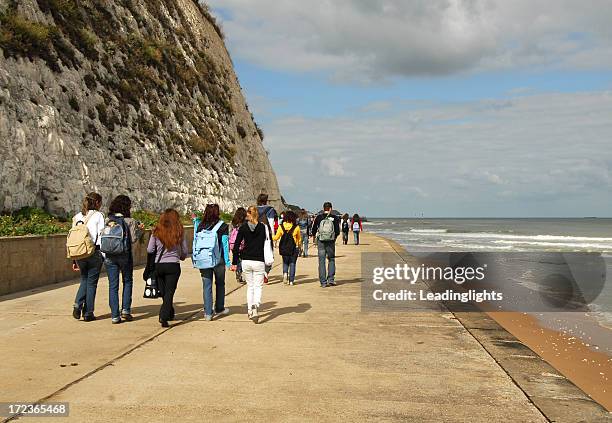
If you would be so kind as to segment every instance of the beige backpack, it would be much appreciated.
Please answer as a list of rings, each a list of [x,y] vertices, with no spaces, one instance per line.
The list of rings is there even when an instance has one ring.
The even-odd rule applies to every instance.
[[[72,227],[68,233],[66,242],[67,252],[67,258],[74,260],[84,259],[93,255],[95,251],[95,245],[89,233],[87,226],[88,221],[91,216],[90,214],[84,221],[77,221],[74,227]]]

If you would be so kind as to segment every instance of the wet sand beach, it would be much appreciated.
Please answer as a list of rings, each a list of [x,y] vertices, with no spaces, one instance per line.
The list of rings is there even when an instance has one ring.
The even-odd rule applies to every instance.
[[[604,349],[596,345],[590,344],[569,331],[560,332],[544,327],[537,318],[527,313],[511,312],[488,312],[487,314],[556,369],[609,411],[612,411],[612,356]],[[600,326],[600,331],[607,331],[612,336],[609,329]],[[589,331],[594,330],[592,325],[597,324],[591,321]],[[549,319],[554,316],[545,316]]]

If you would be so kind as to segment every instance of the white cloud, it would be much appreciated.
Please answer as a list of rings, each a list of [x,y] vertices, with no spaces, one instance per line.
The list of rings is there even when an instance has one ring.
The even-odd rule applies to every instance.
[[[223,23],[233,54],[268,68],[305,72],[314,71],[330,71],[336,79],[380,80],[396,76],[445,75],[459,72],[522,67],[587,68],[611,69],[612,65],[612,9],[608,0],[511,0],[319,0],[308,2],[288,0],[209,0],[213,7],[222,10],[227,19]]]
[[[345,165],[347,160],[343,158],[330,157],[325,157],[321,159],[321,167],[325,175],[335,177],[344,177],[351,176],[354,174],[346,170]]]
[[[404,108],[398,103],[385,114],[357,115],[352,114],[331,118],[288,118],[270,121],[266,129],[273,164],[278,173],[292,175],[295,186],[284,193],[295,203],[305,202],[318,207],[323,197],[357,207],[366,194],[377,200],[366,202],[372,209],[363,211],[368,215],[380,215],[388,199],[395,199],[387,214],[402,213],[409,216],[423,211],[427,214],[530,215],[612,215],[612,203],[606,200],[612,193],[612,97],[611,92],[543,93],[515,97],[506,102],[478,101],[455,104],[426,104]],[[295,167],[295,157],[303,158]],[[317,152],[327,152],[329,158]],[[335,176],[331,182],[326,176]]]

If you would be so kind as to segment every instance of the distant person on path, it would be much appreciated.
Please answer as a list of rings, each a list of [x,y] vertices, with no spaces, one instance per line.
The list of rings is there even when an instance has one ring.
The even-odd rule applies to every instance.
[[[257,206],[250,206],[247,210],[247,221],[240,228],[234,245],[233,254],[233,260],[231,270],[236,271],[239,260],[242,260],[242,266],[243,274],[247,282],[247,308],[248,316],[254,323],[258,323],[259,313],[259,308],[261,304],[264,279],[266,272],[264,249],[265,242],[269,242],[269,248],[273,247],[269,226],[259,221],[259,214]],[[240,250],[240,245],[244,240],[244,248]]]
[[[131,309],[133,282],[133,260],[132,245],[139,240],[143,233],[144,225],[131,218],[131,199],[125,195],[119,195],[111,202],[105,227],[100,237],[101,241],[101,250],[105,257],[105,261],[109,282],[109,305],[111,309],[112,324],[117,324],[123,321],[132,321]],[[118,295],[120,274],[123,280],[122,305],[120,312]]]
[[[306,210],[302,209],[297,222],[300,228],[301,235],[302,241],[301,251],[304,258],[308,257],[308,252],[310,232],[311,220]]]
[[[91,256],[73,261],[73,270],[80,271],[80,284],[77,292],[73,309],[73,317],[78,320],[83,314],[83,320],[87,322],[95,320],[94,311],[96,292],[100,274],[104,258],[100,251],[100,241],[99,237],[105,225],[105,219],[103,214],[99,211],[102,204],[102,197],[97,193],[91,192],[84,198],[81,211],[73,217],[72,224],[73,228],[80,224],[85,224],[92,242],[93,242],[95,250]]]
[[[292,210],[285,213],[283,223],[273,237],[274,241],[280,240],[279,245],[279,253],[282,257],[283,261],[283,282],[292,286],[294,285],[297,259],[299,254],[299,247],[302,241],[300,228],[297,222],[297,216]]]
[[[342,217],[341,225],[342,237],[343,245],[347,245],[350,226],[349,221],[349,217],[348,213],[345,213]]]
[[[354,238],[354,243],[355,245],[359,245],[360,232],[363,230],[362,223],[361,219],[358,214],[354,214],[354,215],[351,222],[351,227],[353,232]]]
[[[317,215],[313,223],[312,233],[313,239],[317,241],[319,265],[319,279],[322,288],[336,285],[335,280],[335,242],[340,233],[340,221],[339,217],[332,214],[332,206],[331,202],[325,202],[323,206],[323,212]],[[329,264],[327,269],[326,262],[326,258]]]
[[[257,201],[258,218],[260,222],[267,223],[269,229],[272,234],[277,230],[278,226],[278,215],[276,211],[273,207],[268,205],[268,195],[263,193],[258,196]],[[272,266],[266,266],[266,270],[265,274],[264,283],[268,283],[268,275],[271,270]]]
[[[226,268],[230,266],[231,262],[229,254],[229,228],[227,224],[220,220],[220,209],[218,204],[208,204],[205,209],[202,221],[197,228],[197,232],[208,231],[215,232],[220,254],[219,261],[213,267],[200,269],[203,283],[203,295],[205,320],[210,321],[214,315],[225,315],[229,313],[229,309],[225,307],[225,284]],[[213,311],[212,287],[213,275],[215,284],[215,306]]]
[[[243,207],[239,207],[236,211],[233,217],[231,224],[232,228],[230,234],[229,241],[229,245],[230,251],[233,251],[235,242],[238,232],[239,228],[245,223],[247,215],[247,210]],[[238,283],[244,284],[245,282],[242,273],[241,261],[240,258],[237,265],[236,274],[236,279]],[[240,248],[242,249],[244,245],[243,242]]]
[[[187,242],[184,236],[184,229],[181,223],[179,213],[173,209],[168,209],[160,215],[159,221],[153,231],[148,243],[147,250],[148,253],[155,253],[155,269],[157,280],[158,288],[163,296],[163,303],[160,308],[159,315],[159,321],[162,327],[169,327],[168,322],[175,319],[175,311],[173,305],[173,300],[181,272],[180,262],[186,259],[188,252],[188,247]]]

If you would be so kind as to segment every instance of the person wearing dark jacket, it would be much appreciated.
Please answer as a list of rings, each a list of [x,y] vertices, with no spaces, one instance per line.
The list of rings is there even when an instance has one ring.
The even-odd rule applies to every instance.
[[[242,271],[247,283],[247,304],[248,316],[254,323],[258,323],[258,312],[261,302],[264,280],[266,274],[264,246],[266,242],[270,243],[269,248],[272,248],[272,235],[269,231],[268,225],[259,222],[259,214],[256,206],[250,206],[247,211],[247,221],[240,227],[234,244],[233,253],[233,259],[231,270],[236,271],[239,260],[242,260]],[[240,247],[244,240],[244,247]]]
[[[204,316],[206,321],[211,321],[214,315],[225,315],[229,314],[229,309],[225,307],[225,279],[226,267],[230,267],[229,246],[229,226],[223,221],[217,231],[219,249],[222,254],[219,262],[214,268],[204,269],[200,269],[203,285]],[[204,230],[213,230],[220,220],[220,209],[218,204],[208,204],[205,209],[203,218],[197,228],[197,232]],[[215,306],[213,311],[213,301],[212,292],[213,276],[215,285]]]
[[[331,202],[325,202],[323,206],[323,212],[316,216],[312,228],[313,241],[317,242],[318,249],[319,269],[319,279],[322,288],[329,286],[335,286],[335,243],[337,238],[340,234],[340,218],[332,213],[332,206]],[[326,258],[328,262],[328,266],[326,266]]]

